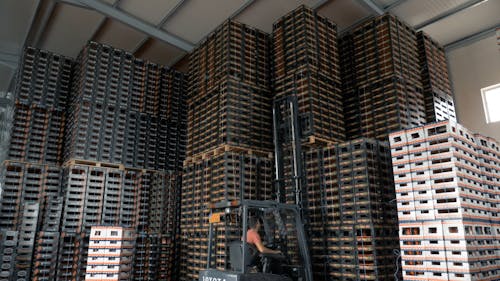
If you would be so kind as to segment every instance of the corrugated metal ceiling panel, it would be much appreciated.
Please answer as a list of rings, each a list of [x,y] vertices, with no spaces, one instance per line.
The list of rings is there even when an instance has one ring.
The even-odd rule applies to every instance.
[[[272,24],[282,16],[303,4],[311,7],[318,3],[318,0],[307,0],[303,1],[291,0],[276,0],[268,1],[256,0],[251,6],[244,10],[241,14],[236,17],[236,20],[254,27],[266,32],[272,32]]]
[[[151,24],[155,25],[161,22],[164,16],[168,14],[173,8],[183,0],[121,0],[119,6],[120,9],[125,11]]]
[[[482,4],[466,10],[430,25],[423,29],[426,32],[437,41],[443,45],[445,45],[470,35],[481,31],[487,28],[495,26],[500,26],[500,19],[499,15],[500,7],[500,1],[496,0],[491,0]]]
[[[469,0],[421,0],[417,1],[413,0],[412,1],[408,1],[394,8],[391,12],[398,16],[406,22],[411,26],[415,26],[423,22],[439,15],[464,3]]]
[[[321,14],[327,17],[331,20],[337,23],[338,29],[340,31],[373,14],[371,10],[356,1],[348,0],[334,0],[336,1],[331,1],[321,7],[318,11]]]
[[[147,37],[147,36],[140,32],[120,22],[113,20],[108,19],[96,37],[95,40],[102,43],[110,45],[114,47],[126,50],[130,52],[134,50],[138,43]]]
[[[153,25],[157,24],[176,7],[180,7],[163,26],[165,30],[186,40],[196,43],[250,0],[120,0],[119,8]],[[101,14],[87,9],[58,2],[38,47],[65,55],[75,57],[84,45],[94,34],[104,18]],[[425,27],[425,30],[439,42],[445,44],[477,32],[498,22],[499,0],[489,0],[481,5],[469,9]],[[0,50],[4,52],[19,53],[20,47],[27,33],[30,16],[34,12],[37,0],[1,0],[0,5],[0,27]],[[237,20],[268,32],[272,31],[272,25],[278,18],[302,4],[313,6],[324,1],[318,0],[254,0],[251,5],[236,16]],[[471,0],[372,0],[382,8],[397,2],[401,3],[391,11],[411,25],[417,25]],[[340,31],[373,13],[358,0],[329,0],[319,9],[319,13],[337,22]],[[113,20],[107,20],[95,37],[98,41],[131,51],[135,49],[147,36],[123,24]],[[158,55],[160,61],[171,61],[181,53],[177,48],[151,40],[139,51],[154,59],[153,54]],[[165,59],[165,53],[158,51],[161,46],[165,46],[166,52],[173,51],[174,55]],[[112,4],[117,0],[99,0]]]
[[[0,51],[10,53],[17,54],[24,43],[25,38],[30,26],[30,20],[33,16],[36,10],[37,4],[38,1],[28,0],[18,1],[20,0],[2,0],[0,3],[0,28]]]
[[[137,53],[138,57],[160,64],[167,65],[171,65],[184,56],[185,52],[171,45],[155,39],[150,39],[145,47],[142,52]]]
[[[0,91],[5,91],[8,89],[10,81],[15,72],[12,68],[0,64]]]
[[[91,10],[63,4],[57,4],[49,24],[40,45],[41,48],[67,56],[75,57],[90,38],[104,17],[100,14]]]
[[[246,1],[242,0],[223,1],[225,0],[212,0],[208,1],[204,0],[190,0],[185,4],[164,24],[163,29],[173,34],[193,43],[197,43],[220,24],[242,5]]]
[[[393,4],[394,3],[398,2],[398,0],[373,0],[373,2],[377,4],[380,8],[384,8],[388,6]]]

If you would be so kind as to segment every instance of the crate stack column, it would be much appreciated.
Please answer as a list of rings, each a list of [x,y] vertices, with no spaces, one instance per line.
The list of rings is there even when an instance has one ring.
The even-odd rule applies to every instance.
[[[371,248],[371,253],[364,250],[364,254],[348,253],[357,260],[364,271],[358,271],[358,280],[381,280],[397,275],[398,262],[397,257],[392,252],[397,249],[397,226],[395,204],[395,194],[393,186],[392,174],[387,166],[390,165],[387,148],[388,134],[395,130],[422,125],[426,119],[419,58],[417,50],[417,39],[415,31],[392,15],[386,14],[362,23],[342,36],[340,44],[342,86],[347,139],[369,138],[370,141],[376,141],[382,150],[371,147],[372,152],[381,156],[380,163],[385,163],[383,173],[377,173],[371,170],[381,165],[375,165],[367,170],[368,194],[361,194],[355,207],[357,213],[364,217],[364,211],[372,217],[369,221],[371,231],[364,230],[355,232],[353,242],[357,244],[356,251]],[[339,174],[340,188],[344,189],[346,198],[349,191],[356,191],[356,185],[342,183],[343,178],[358,174],[355,167],[351,171],[345,169]],[[349,220],[350,216],[344,212],[343,219]],[[357,160],[353,159],[353,166],[356,167]],[[359,155],[360,160],[368,155]],[[377,214],[381,209],[385,209],[383,213]]]
[[[273,47],[272,51],[273,65],[273,74],[272,78],[274,90],[274,100],[289,96],[296,96],[298,100],[298,107],[301,130],[301,136],[305,139],[316,139],[333,142],[343,141],[345,139],[340,87],[340,73],[337,43],[337,29],[335,23],[322,16],[318,15],[315,11],[304,6],[300,7],[284,16],[273,24]]]
[[[274,90],[274,102],[275,110],[279,115],[275,115],[276,132],[279,154],[278,164],[283,172],[280,176],[280,199],[293,204],[297,203],[307,208],[307,190],[303,185],[303,177],[300,182],[294,182],[293,166],[299,166],[303,170],[301,161],[294,158],[292,148],[294,146],[297,154],[301,154],[301,146],[305,149],[311,145],[324,144],[345,140],[341,93],[339,61],[337,46],[337,32],[336,25],[326,18],[319,15],[314,11],[303,5],[284,16],[273,24],[273,46],[272,51],[273,67],[272,78]],[[291,118],[294,113],[290,111],[289,103],[292,99],[296,100],[297,116]],[[290,134],[298,130],[298,139]]]
[[[55,196],[44,202],[40,209],[41,215],[38,224],[40,231],[37,236],[35,243],[35,254],[33,258],[33,280],[54,280],[50,278],[55,278],[55,272],[57,264],[57,253],[60,240],[60,231],[59,233],[63,204],[63,197],[62,196]],[[58,180],[58,178],[52,180]]]
[[[310,248],[313,259],[314,271],[318,280],[386,280],[393,277],[396,267],[397,257],[393,255],[393,250],[398,248],[396,210],[389,148],[387,143],[365,138],[307,149],[304,153],[304,159],[309,200],[308,213],[310,220]]]
[[[419,58],[425,103],[426,119],[426,123],[438,122],[446,120],[456,121],[456,116],[453,96],[451,88],[451,84],[449,79],[447,63],[444,48],[441,46],[428,35],[422,31],[417,33],[417,39]]]
[[[87,266],[85,281],[99,281],[104,279],[110,281],[131,280],[132,258],[133,255],[136,231],[132,228],[125,228],[118,226],[91,226],[89,242],[89,258]]]
[[[182,239],[181,270],[181,280],[197,280],[199,271],[206,266],[208,247],[208,224],[209,204],[225,200],[252,199],[272,199],[272,130],[271,96],[269,74],[269,35],[240,23],[228,20],[207,37],[190,56],[189,70],[187,158],[184,163],[182,198],[181,235]],[[238,227],[239,222],[217,225],[215,232],[217,239],[213,250],[215,254],[214,265],[218,268],[223,268],[228,265],[228,245],[230,241],[241,239],[241,231]]]
[[[276,152],[278,156],[277,162],[280,173],[278,185],[280,200],[292,204],[300,204],[310,241],[309,245],[314,265],[314,271],[317,277],[324,275],[323,266],[318,267],[319,262],[324,264],[328,249],[321,241],[324,233],[323,228],[328,218],[321,213],[321,208],[330,202],[319,196],[319,181],[323,168],[315,163],[307,162],[306,154],[314,158],[314,147],[323,147],[345,140],[341,93],[339,61],[337,46],[337,29],[335,24],[326,18],[318,15],[314,10],[301,6],[285,15],[273,24],[272,61],[272,80],[274,89],[275,131],[277,142]],[[291,109],[290,105],[295,105],[296,109]]]
[[[71,95],[68,106],[65,140],[63,183],[65,198],[62,226],[64,238],[60,246],[58,275],[60,280],[81,280],[95,277],[86,273],[89,234],[92,226],[117,226],[135,229],[136,234],[134,270],[130,271],[130,277],[139,280],[155,279],[176,280],[175,262],[175,242],[178,231],[177,219],[182,163],[185,152],[186,101],[184,76],[178,72],[150,62],[138,59],[128,52],[90,41],[79,54],[75,68]],[[161,248],[158,262],[163,267],[149,266],[152,261],[143,257],[150,251]],[[146,245],[141,241],[154,241],[153,245]]]
[[[362,134],[354,135],[344,130],[354,127],[361,132],[361,124],[348,124],[351,120],[347,118],[344,127],[344,108],[350,105],[343,103],[340,81],[340,71],[335,24],[306,7],[300,7],[275,22],[273,34],[273,77],[276,99],[289,96],[297,96],[302,156],[301,160],[304,180],[301,201],[309,231],[309,243],[312,255],[314,271],[318,280],[337,280],[341,279],[364,280],[383,280],[392,276],[396,268],[396,262],[392,252],[397,246],[396,216],[392,180],[388,144],[373,139],[361,138]],[[287,202],[295,203],[296,193],[289,179],[293,160],[289,152],[291,144],[285,135],[282,139],[285,197]],[[351,54],[345,54],[343,61],[350,59]],[[280,133],[288,133],[280,127]],[[345,141],[346,133],[351,141]],[[346,80],[346,86],[353,82]]]
[[[0,177],[2,189],[0,205],[0,236],[7,237],[12,248],[4,247],[0,255],[0,280],[8,280],[12,277],[39,280],[52,280],[54,276],[53,266],[57,255],[58,229],[60,218],[61,198],[60,169],[62,158],[65,103],[69,92],[73,60],[49,52],[28,47],[24,50],[17,78],[12,117],[5,120],[12,123],[3,125],[9,132],[10,138],[6,141],[7,149],[2,152],[5,161],[1,165]],[[45,211],[49,209],[55,210],[55,215]],[[51,223],[52,227],[44,226]]]
[[[440,280],[496,280],[500,277],[498,255],[498,242],[500,237],[498,196],[500,177],[499,145],[496,140],[475,133],[460,124],[447,120],[419,127],[391,133],[390,140],[395,186],[397,194],[397,203],[403,277],[407,280],[435,279]]]
[[[344,35],[340,41],[340,48],[342,72],[344,112],[347,136],[352,139],[363,137],[375,138],[387,142],[387,137],[390,132],[401,129],[422,125],[425,121],[425,111],[416,35],[415,31],[392,15],[386,14],[364,22]]]

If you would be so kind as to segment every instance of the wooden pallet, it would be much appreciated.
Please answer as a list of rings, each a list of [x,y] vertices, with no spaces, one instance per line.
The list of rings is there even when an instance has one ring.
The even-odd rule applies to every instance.
[[[310,136],[306,137],[302,144],[303,145],[307,147],[311,146],[324,147],[335,145],[335,144],[339,142],[336,141],[331,139],[327,139],[312,135],[314,136]]]
[[[61,166],[65,167],[77,165],[82,165],[86,166],[99,167],[116,169],[121,170],[125,170],[125,166],[122,164],[113,163],[109,163],[97,161],[92,161],[77,159],[72,159],[67,161]]]
[[[246,147],[241,147],[225,144],[227,145],[221,145],[211,150],[193,155],[194,156],[187,157],[184,163],[185,166],[190,164],[204,160],[210,159],[214,157],[218,156],[227,152],[241,153],[243,155],[263,157],[272,158],[273,156],[273,152]]]

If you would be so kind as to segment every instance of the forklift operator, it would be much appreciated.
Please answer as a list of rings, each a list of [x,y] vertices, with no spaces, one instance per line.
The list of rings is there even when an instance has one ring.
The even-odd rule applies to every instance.
[[[259,233],[260,228],[262,224],[261,218],[257,218],[253,217],[249,219],[249,228],[247,232],[247,243],[255,246],[260,253],[265,254],[280,254],[282,253],[278,250],[273,250],[268,248],[263,244],[260,236]]]

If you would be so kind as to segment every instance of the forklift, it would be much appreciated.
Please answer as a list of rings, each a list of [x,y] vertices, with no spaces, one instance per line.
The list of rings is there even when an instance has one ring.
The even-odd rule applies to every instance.
[[[313,281],[312,269],[307,240],[304,227],[307,223],[307,215],[304,209],[307,199],[302,192],[305,186],[301,156],[301,138],[308,133],[311,119],[298,113],[298,102],[296,96],[287,96],[282,98],[275,99],[273,103],[273,135],[275,150],[275,184],[277,192],[276,201],[244,200],[211,204],[210,208],[207,268],[199,273],[199,281]],[[260,253],[253,246],[246,243],[247,239],[248,220],[250,216],[262,219],[265,235],[266,247],[280,250],[282,255]],[[232,223],[234,227],[238,229],[239,237],[233,237],[234,240],[229,242],[229,261],[224,263],[224,268],[217,266],[214,255],[227,261],[226,251],[214,252],[214,246],[216,241],[215,227],[223,223],[226,228]],[[294,204],[286,204],[284,186],[289,186],[294,194]],[[291,167],[291,171],[285,177],[283,158],[291,161],[287,166]],[[273,265],[278,264],[279,272],[272,272],[277,269]]]
[[[308,247],[299,209],[296,205],[285,204],[274,201],[242,200],[241,201],[221,202],[210,206],[207,268],[199,273],[199,281],[312,281],[312,271]],[[224,268],[216,268],[214,257],[215,253],[214,248],[217,239],[216,226],[222,224],[227,225],[237,221],[236,225],[240,226],[241,236],[229,243],[229,261]],[[282,255],[260,253],[251,245],[245,242],[247,238],[248,221],[250,217],[258,217],[263,221],[264,239],[267,243],[267,247],[281,250]],[[273,272],[271,263],[279,263],[280,273]]]

